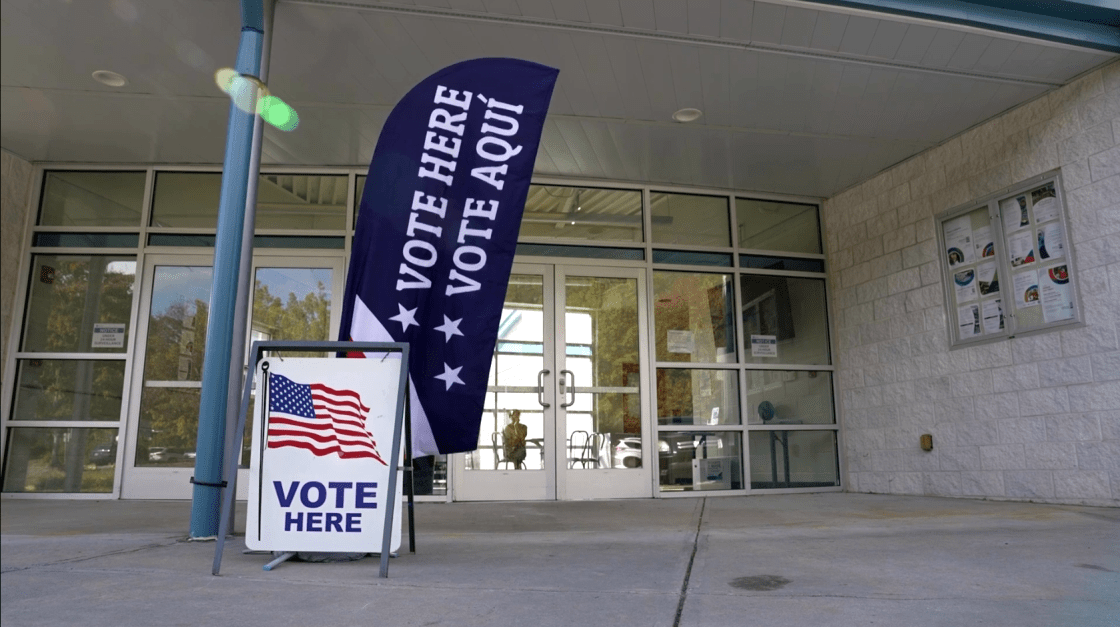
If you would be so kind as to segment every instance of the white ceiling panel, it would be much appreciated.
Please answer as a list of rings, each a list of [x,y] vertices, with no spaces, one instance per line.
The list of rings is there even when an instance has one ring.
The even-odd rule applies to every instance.
[[[897,53],[908,29],[908,25],[901,23],[884,20],[879,20],[874,34],[866,52],[868,56],[886,59],[893,59]]]
[[[721,19],[721,0],[687,0],[687,18],[688,30],[689,34],[711,37],[719,37],[721,29],[720,23]]]
[[[659,31],[684,34],[689,32],[688,25],[688,12],[686,0],[653,0],[655,22]]]
[[[815,28],[815,24],[818,16],[818,11],[797,7],[789,7],[786,12],[781,41],[782,46],[806,47],[810,45]]]
[[[574,48],[578,56],[589,86],[597,104],[596,109],[597,115],[607,118],[625,118],[628,114],[614,69],[607,60],[609,59],[607,47],[603,37],[598,35],[574,33],[571,37]]]
[[[619,0],[620,7],[623,18],[623,25],[628,28],[649,31],[656,30],[656,22],[654,11],[653,0]]]
[[[780,43],[783,30],[786,10],[785,6],[756,2],[752,18],[751,41],[757,43],[776,45]]]
[[[539,174],[827,196],[1118,56],[1097,51],[883,14],[781,0],[351,0],[333,3],[278,0],[268,87],[299,110],[302,125],[291,134],[268,128],[261,151],[266,164],[366,166],[390,108],[409,88],[441,67],[483,56],[511,56],[547,64],[561,70],[535,164]],[[219,163],[223,153],[229,100],[214,85],[213,72],[234,62],[239,14],[233,0],[116,0],[112,2],[49,2],[0,0],[0,93],[3,148],[34,161]],[[127,75],[129,84],[117,90],[94,82],[89,73],[101,68]],[[683,106],[700,108],[704,116],[690,124],[675,123],[670,116]]]
[[[720,37],[727,39],[743,41],[748,40],[752,30],[754,2],[747,0],[721,0],[721,14]]]
[[[840,53],[862,56],[867,55],[880,20],[861,16],[852,16],[847,22],[845,32],[839,49]]]
[[[815,25],[810,47],[821,51],[838,52],[845,34],[849,16],[841,13],[819,12]]]

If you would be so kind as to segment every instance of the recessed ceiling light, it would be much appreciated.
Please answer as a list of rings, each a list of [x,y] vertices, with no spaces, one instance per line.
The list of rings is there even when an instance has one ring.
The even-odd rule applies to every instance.
[[[702,116],[702,112],[698,109],[694,108],[682,108],[673,114],[673,119],[679,122],[686,123],[694,121]]]
[[[105,85],[112,87],[122,87],[128,84],[128,80],[122,75],[118,73],[106,70],[97,70],[92,73],[92,78],[97,81]]]

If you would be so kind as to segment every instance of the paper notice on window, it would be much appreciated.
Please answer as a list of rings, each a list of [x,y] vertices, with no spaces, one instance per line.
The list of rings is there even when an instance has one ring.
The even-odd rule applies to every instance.
[[[1036,223],[1043,223],[1052,220],[1056,220],[1059,216],[1059,206],[1055,194],[1055,190],[1053,185],[1049,184],[1032,192],[1032,198],[1035,220]]]
[[[954,273],[954,286],[957,304],[976,300],[977,296],[976,273],[974,269],[966,269]]]
[[[999,206],[1005,227],[1005,231],[1008,233],[1027,227],[1030,223],[1026,199],[1026,196],[1019,196],[1000,201]]]
[[[976,229],[974,232],[975,254],[977,258],[995,257],[994,242],[991,235],[991,230],[990,226],[986,226]]]
[[[954,267],[962,264],[971,263],[974,257],[973,235],[970,216],[966,215],[946,222],[944,228],[946,251],[950,267]]]
[[[1068,269],[1066,265],[1059,265],[1042,271],[1040,288],[1043,311],[1043,318],[1046,323],[1072,319],[1074,317],[1073,306],[1068,274]]]
[[[1033,270],[1017,273],[1013,276],[1013,286],[1016,305],[1016,309],[1022,309],[1039,305],[1038,273]]]
[[[1012,267],[1018,267],[1035,261],[1033,234],[1031,231],[1022,231],[1011,235],[1008,239],[1011,263]]]
[[[777,344],[777,339],[775,335],[759,335],[751,334],[751,351],[752,357],[778,357]]]
[[[998,293],[1000,291],[998,278],[997,265],[995,261],[984,262],[978,265],[977,272],[978,289],[981,296],[985,296]]]
[[[983,330],[985,334],[994,334],[1004,329],[1004,320],[1001,299],[995,299],[982,303],[982,320]]]
[[[1064,257],[1064,243],[1063,230],[1060,222],[1051,223],[1039,228],[1037,234],[1037,244],[1038,256],[1040,260],[1053,259],[1058,259]]]
[[[122,323],[94,323],[91,341],[91,348],[123,348],[125,339],[126,324]]]
[[[694,333],[686,330],[669,330],[667,333],[667,339],[668,351],[671,353],[692,354],[695,349]]]
[[[974,337],[980,334],[980,326],[981,322],[978,304],[971,304],[962,307],[958,307],[958,319],[959,339],[965,339]]]

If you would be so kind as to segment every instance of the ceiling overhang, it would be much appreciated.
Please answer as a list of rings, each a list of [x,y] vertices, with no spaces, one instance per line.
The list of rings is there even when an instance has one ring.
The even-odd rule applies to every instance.
[[[366,167],[386,116],[402,95],[423,77],[455,61],[484,56],[514,56],[558,67],[561,73],[535,165],[539,176],[675,185],[826,197],[1011,108],[1040,96],[1120,56],[1087,40],[1078,45],[1003,31],[982,23],[948,23],[943,15],[889,12],[889,5],[930,3],[713,0],[416,0],[412,2],[280,0],[275,11],[269,88],[300,111],[301,126],[290,134],[267,128],[262,149],[263,165]],[[37,163],[221,164],[229,102],[213,82],[214,71],[233,64],[239,21],[237,3],[195,0],[114,0],[105,4],[3,0],[3,53],[0,57],[3,148]],[[110,70],[129,78],[127,86],[112,89],[89,78],[94,70]],[[681,108],[698,108],[704,115],[687,125],[672,120]]]

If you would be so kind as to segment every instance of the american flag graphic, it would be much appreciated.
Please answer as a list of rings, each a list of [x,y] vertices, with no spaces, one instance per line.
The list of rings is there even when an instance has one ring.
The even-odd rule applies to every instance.
[[[271,374],[268,380],[270,401],[267,440],[268,448],[296,447],[304,449],[319,457],[335,454],[342,459],[373,458],[387,466],[378,451],[374,439],[364,425],[370,408],[362,404],[359,394],[351,390],[337,390],[318,383],[300,384],[278,374]]]

